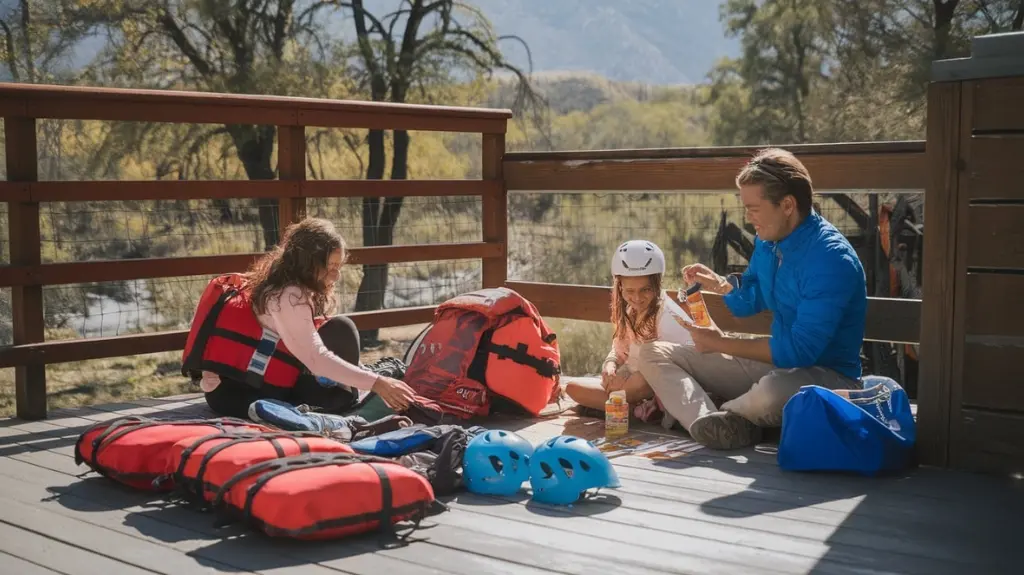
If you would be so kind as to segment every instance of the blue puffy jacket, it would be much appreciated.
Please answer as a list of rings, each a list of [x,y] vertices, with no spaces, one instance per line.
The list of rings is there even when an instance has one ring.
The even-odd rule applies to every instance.
[[[791,234],[778,242],[767,242],[755,237],[754,253],[738,287],[724,297],[724,301],[735,317],[754,315],[768,308],[773,314],[770,345],[773,363],[777,368],[827,367],[855,380],[862,375],[860,351],[864,335],[867,298],[865,273],[859,258],[850,243],[837,229],[814,211]]]

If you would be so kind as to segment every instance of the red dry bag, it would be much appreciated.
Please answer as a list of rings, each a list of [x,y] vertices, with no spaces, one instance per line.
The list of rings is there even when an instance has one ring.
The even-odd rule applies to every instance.
[[[229,479],[243,469],[268,460],[310,453],[353,453],[352,448],[344,443],[310,432],[276,432],[254,435],[222,433],[184,439],[171,446],[170,460],[173,471],[173,482],[177,489],[187,496],[211,502],[219,488]]]
[[[156,420],[139,416],[132,416],[95,424],[80,435],[75,446],[75,464],[85,463],[93,470],[117,482],[147,491],[170,491],[173,487],[173,481],[153,481],[174,471],[169,459],[171,446],[182,439],[229,431],[254,433],[271,432],[270,428],[247,421],[231,418],[172,420]]]
[[[332,539],[376,530],[393,531],[395,523],[410,520],[417,524],[429,511],[434,502],[434,493],[426,478],[393,460],[368,455],[350,454],[307,454],[294,457],[270,460],[244,469],[223,484],[214,499],[214,507],[251,523],[270,536],[303,539]]]

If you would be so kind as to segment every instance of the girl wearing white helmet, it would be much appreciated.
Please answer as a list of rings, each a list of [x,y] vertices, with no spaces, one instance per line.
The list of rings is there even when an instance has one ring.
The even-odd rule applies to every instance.
[[[653,397],[654,393],[638,369],[639,345],[650,341],[665,340],[683,344],[692,344],[691,335],[672,318],[673,313],[689,321],[689,315],[666,294],[662,287],[662,280],[666,269],[665,256],[658,246],[647,240],[629,240],[616,248],[611,263],[613,282],[611,309],[611,320],[614,326],[612,348],[602,366],[600,384],[577,380],[566,383],[566,392],[574,401],[585,407],[603,411],[610,392],[624,389],[628,403],[634,404]]]

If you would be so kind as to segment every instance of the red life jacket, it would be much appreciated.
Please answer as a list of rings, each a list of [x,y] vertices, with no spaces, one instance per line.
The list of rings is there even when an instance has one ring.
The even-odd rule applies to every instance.
[[[449,413],[465,419],[490,413],[493,398],[507,400],[535,416],[559,395],[560,356],[555,333],[551,331],[533,304],[510,288],[483,289],[463,294],[438,305],[432,325],[415,341],[404,380],[416,393],[434,401]]]
[[[242,274],[234,273],[216,277],[208,284],[199,300],[182,356],[182,374],[195,380],[202,377],[203,370],[259,388],[270,385],[270,396],[293,388],[301,375],[309,372],[304,365],[290,353],[277,334],[261,325],[253,309],[249,290],[245,288]],[[326,318],[313,318],[317,329],[326,322]]]

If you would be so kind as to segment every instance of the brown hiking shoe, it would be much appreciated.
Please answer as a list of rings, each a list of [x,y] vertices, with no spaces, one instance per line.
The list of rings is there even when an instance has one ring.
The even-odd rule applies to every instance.
[[[711,449],[726,450],[736,449],[754,445],[761,440],[762,432],[760,428],[741,416],[727,411],[717,411],[697,418],[691,425],[689,431],[693,440]]]

